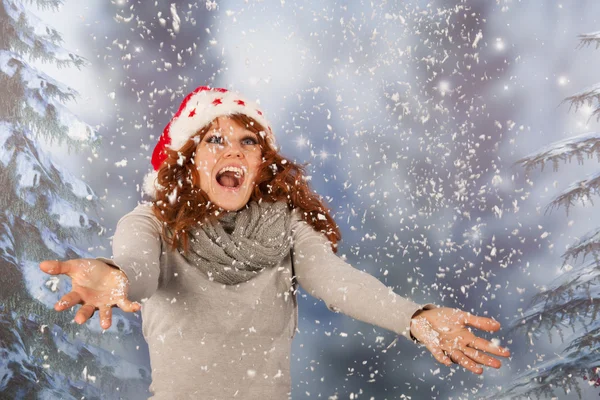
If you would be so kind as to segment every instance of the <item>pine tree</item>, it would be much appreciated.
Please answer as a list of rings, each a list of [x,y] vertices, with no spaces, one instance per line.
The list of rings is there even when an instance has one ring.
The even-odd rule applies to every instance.
[[[560,356],[542,363],[523,374],[500,392],[488,398],[529,398],[533,395],[555,397],[554,391],[561,387],[565,394],[574,391],[582,398],[580,384],[600,386],[600,355],[598,351],[600,335],[600,324],[597,320],[600,268],[600,228],[596,228],[571,245],[562,256],[564,260],[561,268],[564,272],[553,286],[535,295],[528,308],[510,327],[510,331],[526,331],[530,338],[540,335],[544,329],[552,343],[552,332],[557,332],[563,343],[565,339],[563,328],[571,328],[574,337],[565,348]],[[542,170],[547,163],[552,163],[554,171],[558,170],[561,161],[570,161],[575,158],[580,165],[595,155],[600,162],[600,132],[591,132],[555,142],[516,162],[528,171],[540,166]],[[570,207],[577,201],[593,203],[591,196],[600,192],[600,171],[596,171],[574,183],[553,199],[547,207],[546,212],[563,206],[568,214]],[[600,84],[596,84],[565,99],[576,110],[586,104],[595,108],[591,116],[600,119]],[[600,45],[600,32],[580,35],[580,48],[595,43],[597,49]],[[577,268],[572,265],[582,255],[582,263]],[[575,329],[578,322],[584,327],[583,332]],[[586,262],[587,255],[593,256]]]
[[[47,153],[48,146],[66,145],[70,154],[72,150],[95,151],[101,142],[95,130],[70,112],[64,103],[75,98],[77,92],[33,67],[32,62],[54,63],[59,68],[82,68],[87,60],[62,48],[60,33],[42,23],[20,1],[6,0],[0,4],[0,186],[0,267],[3,275],[0,281],[0,398],[46,398],[79,399],[145,398],[150,377],[149,370],[114,355],[108,349],[123,346],[135,349],[140,330],[135,318],[116,313],[111,329],[101,335],[100,328],[87,324],[80,326],[72,322],[73,313],[54,311],[53,304],[70,290],[69,278],[48,277],[38,269],[42,260],[62,260],[94,257],[74,245],[79,240],[103,234],[104,228],[89,213],[96,212],[101,201],[88,185],[57,164]],[[57,11],[63,0],[30,0],[39,8]]]

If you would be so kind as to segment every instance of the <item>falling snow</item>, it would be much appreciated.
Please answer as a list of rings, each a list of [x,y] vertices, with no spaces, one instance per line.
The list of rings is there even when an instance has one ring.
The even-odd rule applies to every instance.
[[[51,390],[87,398],[102,397],[100,388],[114,386],[114,398],[134,393],[145,399],[151,370],[139,317],[114,313],[112,327],[103,333],[96,314],[85,326],[51,320],[52,307],[72,286],[68,277],[50,277],[38,269],[40,258],[66,259],[110,252],[119,220],[136,207],[155,143],[183,97],[200,83],[240,90],[259,100],[289,161],[308,164],[305,179],[329,207],[342,235],[337,256],[361,275],[337,274],[329,262],[302,277],[296,296],[285,290],[292,283],[280,281],[271,297],[235,298],[244,292],[218,285],[210,274],[197,288],[194,299],[205,298],[206,307],[192,308],[186,289],[159,297],[165,310],[179,310],[172,328],[145,339],[169,350],[157,350],[159,357],[172,355],[201,374],[219,370],[222,359],[194,359],[190,350],[175,354],[177,345],[193,336],[194,346],[210,348],[231,326],[210,333],[209,327],[238,316],[243,321],[228,344],[239,363],[271,356],[278,347],[254,341],[298,330],[290,356],[293,397],[352,398],[469,398],[544,395],[550,398],[587,389],[596,396],[591,368],[600,364],[593,342],[598,254],[600,235],[594,207],[600,184],[599,85],[591,74],[599,56],[600,31],[578,32],[600,9],[592,3],[583,15],[571,4],[513,2],[349,2],[345,4],[283,0],[275,3],[208,1],[187,4],[119,0],[111,2],[86,2],[85,8],[65,3],[59,13],[47,11],[48,23],[35,16],[35,4],[4,1],[4,24],[11,27],[13,48],[0,48],[0,69],[6,77],[5,118],[0,122],[5,216],[0,225],[0,243],[11,284],[1,290],[19,290],[36,306],[0,315],[3,339],[10,338],[6,359],[34,383],[49,397]],[[498,346],[509,346],[514,354],[497,370],[484,366],[484,380],[461,367],[441,365],[426,348],[402,339],[392,324],[404,311],[385,301],[394,296],[455,308],[499,320],[503,327],[494,334],[473,328],[472,332]],[[158,252],[154,263],[140,261],[154,254],[142,245],[150,236],[141,231],[118,256],[132,264],[135,280],[150,276],[192,286],[190,275],[181,271],[169,275],[153,269],[164,253]],[[256,364],[239,372],[245,381],[288,380],[291,372],[280,366],[267,372]],[[420,339],[439,346],[442,336],[423,318],[414,322],[429,334]],[[171,206],[181,200],[183,177],[166,197]],[[0,365],[0,392],[17,373]],[[151,328],[173,317],[167,312],[161,318],[143,317]],[[56,34],[71,32],[79,40],[59,44]],[[231,289],[231,297],[219,302],[208,294]],[[211,325],[205,310],[223,311],[222,318]],[[48,58],[61,67],[51,74],[42,67]],[[390,290],[370,291],[369,276]],[[288,311],[289,326],[274,318],[282,309]],[[22,51],[37,47],[37,65]],[[269,307],[271,312],[258,321],[250,316]],[[84,49],[88,65],[70,49]],[[327,222],[325,213],[315,213],[316,222]],[[296,300],[301,306],[300,319],[293,313]],[[76,309],[61,313],[70,322]],[[89,233],[103,244],[84,241]],[[157,296],[142,302],[150,308]],[[348,312],[351,303],[362,311]],[[177,166],[189,161],[179,155]],[[283,277],[287,268],[273,269]],[[74,73],[81,67],[84,80]]]

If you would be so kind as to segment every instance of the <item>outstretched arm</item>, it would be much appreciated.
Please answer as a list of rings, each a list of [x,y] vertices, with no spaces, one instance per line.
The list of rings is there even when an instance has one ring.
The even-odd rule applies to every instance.
[[[156,290],[159,280],[159,264],[161,244],[157,228],[159,222],[151,217],[149,208],[138,208],[126,215],[119,221],[113,240],[113,250],[114,260],[101,257],[94,259],[75,259],[63,261],[53,260],[45,260],[40,263],[40,269],[49,274],[70,276],[72,285],[71,291],[63,296],[54,306],[56,311],[64,311],[78,304],[82,304],[74,318],[77,323],[82,324],[93,316],[95,311],[99,310],[101,327],[108,330],[112,321],[112,307],[117,306],[128,313],[140,310],[140,304],[131,300],[137,301],[151,296]]]
[[[491,332],[497,331],[500,327],[498,321],[485,317],[479,317],[457,309],[436,306],[431,303],[422,306],[396,294],[376,278],[347,264],[333,253],[330,243],[326,236],[316,231],[304,221],[297,221],[295,225],[294,240],[294,264],[296,277],[300,285],[311,295],[324,301],[329,309],[335,312],[341,312],[354,318],[392,331],[425,346],[440,363],[450,365],[454,362],[477,374],[481,374],[483,370],[479,365],[485,365],[500,369],[501,362],[485,353],[505,357],[510,357],[510,351],[482,338],[477,337],[468,329],[467,325]]]
[[[358,320],[390,330],[411,340],[410,323],[412,316],[420,310],[435,308],[434,304],[421,305],[399,295],[372,275],[357,269],[345,262],[332,251],[330,243],[326,236],[314,230],[312,226],[297,217],[294,227],[294,242],[293,246],[295,274],[299,284],[308,293],[315,297],[324,301],[329,309],[335,312],[340,312]]]

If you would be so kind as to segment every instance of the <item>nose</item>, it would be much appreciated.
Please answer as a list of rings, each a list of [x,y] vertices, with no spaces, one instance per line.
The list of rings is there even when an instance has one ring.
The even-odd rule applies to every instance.
[[[229,143],[226,147],[225,154],[224,152],[224,157],[228,158],[235,157],[239,158],[243,158],[243,154],[240,143]]]

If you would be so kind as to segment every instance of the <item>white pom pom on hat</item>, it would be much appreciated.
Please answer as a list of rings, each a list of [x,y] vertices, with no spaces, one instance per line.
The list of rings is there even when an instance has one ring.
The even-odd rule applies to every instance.
[[[143,193],[155,198],[157,190],[163,189],[157,182],[158,171],[163,162],[167,158],[166,149],[167,145],[171,150],[178,150],[193,136],[201,129],[212,122],[216,117],[237,114],[242,114],[252,118],[267,129],[265,138],[270,147],[277,150],[276,141],[269,122],[265,117],[256,103],[245,99],[238,93],[222,88],[212,88],[205,86],[200,86],[186,96],[177,112],[165,127],[154,149],[151,162],[154,169],[145,175],[142,186]]]

